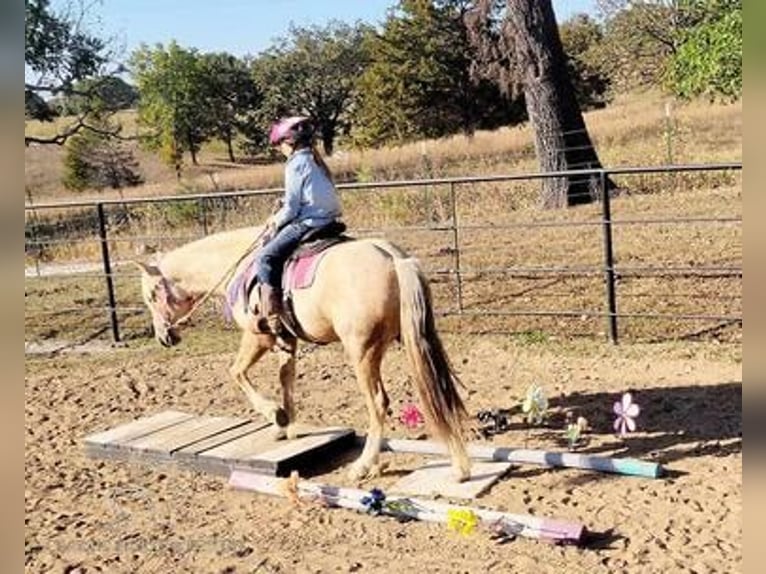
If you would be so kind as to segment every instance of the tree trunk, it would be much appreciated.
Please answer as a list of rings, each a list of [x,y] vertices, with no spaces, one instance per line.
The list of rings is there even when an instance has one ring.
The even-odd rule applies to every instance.
[[[321,132],[321,137],[324,151],[327,156],[331,156],[334,151],[334,146],[335,132],[334,128],[330,128],[324,125]]]
[[[230,131],[227,131],[225,140],[226,140],[227,149],[228,155],[230,162],[235,163],[235,158],[233,150],[232,139],[232,135]]]
[[[520,68],[528,115],[535,134],[535,148],[542,172],[561,171],[602,167],[585,125],[567,69],[564,51],[550,0],[507,0],[509,30],[512,35]],[[542,179],[541,201],[543,208],[557,208],[593,202],[598,191],[592,187],[599,182],[593,175]],[[616,186],[607,178],[607,191]]]
[[[187,133],[187,141],[188,147],[192,161],[192,165],[198,165],[197,154],[198,149],[191,132]]]

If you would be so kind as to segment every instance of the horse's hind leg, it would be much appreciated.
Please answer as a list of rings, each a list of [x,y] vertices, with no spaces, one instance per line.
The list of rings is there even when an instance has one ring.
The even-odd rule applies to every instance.
[[[284,428],[288,423],[288,416],[284,409],[255,390],[247,375],[248,369],[273,347],[273,339],[268,335],[260,335],[248,331],[244,331],[236,358],[230,369],[230,374],[245,394],[255,410],[277,425],[277,433],[284,435]]]
[[[369,418],[369,425],[365,445],[361,455],[352,465],[349,471],[349,475],[354,481],[375,474],[378,470],[379,455],[385,420],[389,404],[389,400],[383,385],[380,370],[386,343],[378,341],[368,346],[360,353],[349,353],[355,372],[358,383],[365,397]]]

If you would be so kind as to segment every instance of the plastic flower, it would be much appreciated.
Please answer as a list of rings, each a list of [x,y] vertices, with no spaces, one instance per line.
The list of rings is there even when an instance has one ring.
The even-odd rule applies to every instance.
[[[614,402],[613,410],[617,417],[614,423],[614,430],[624,437],[629,431],[632,432],[636,430],[636,425],[635,418],[640,414],[640,408],[638,404],[632,402],[632,398],[631,393],[627,392],[623,394],[621,401]]]
[[[452,508],[447,510],[447,525],[449,530],[458,532],[463,535],[471,534],[475,529],[479,521],[478,517],[471,509],[464,509]]]
[[[580,440],[582,433],[587,429],[588,423],[584,417],[578,417],[577,422],[567,424],[565,435],[568,441],[570,450],[574,449]]]
[[[369,514],[378,515],[382,513],[386,496],[382,490],[378,488],[373,488],[368,495],[365,496],[361,499],[361,503]]]
[[[527,422],[530,424],[539,424],[543,421],[548,405],[548,401],[543,388],[535,383],[528,388],[525,399],[522,406],[522,410],[526,415]]]
[[[416,405],[412,403],[407,403],[402,407],[399,419],[408,429],[416,429],[424,423],[424,418],[422,413]]]
[[[504,543],[512,541],[524,531],[524,525],[507,518],[501,518],[490,525],[490,531],[492,534],[492,539],[500,543]]]

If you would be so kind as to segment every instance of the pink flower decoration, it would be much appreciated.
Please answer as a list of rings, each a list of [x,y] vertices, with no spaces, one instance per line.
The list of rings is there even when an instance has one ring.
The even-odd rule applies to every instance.
[[[422,413],[416,405],[412,403],[407,403],[402,407],[399,419],[408,429],[416,429],[424,423],[424,418]]]
[[[632,432],[636,430],[636,423],[634,419],[640,414],[640,408],[638,404],[632,402],[632,398],[631,393],[627,392],[623,395],[621,400],[614,403],[613,409],[617,417],[614,423],[614,430],[622,436],[626,435],[628,431]]]

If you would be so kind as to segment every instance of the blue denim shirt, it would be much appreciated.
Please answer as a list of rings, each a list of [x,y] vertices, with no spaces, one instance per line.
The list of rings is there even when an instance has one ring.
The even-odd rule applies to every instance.
[[[288,159],[285,166],[285,187],[284,204],[274,217],[275,224],[278,230],[290,222],[300,221],[311,227],[320,227],[341,216],[342,212],[340,201],[334,186],[321,168],[315,161],[311,150],[304,148],[293,153]]]

